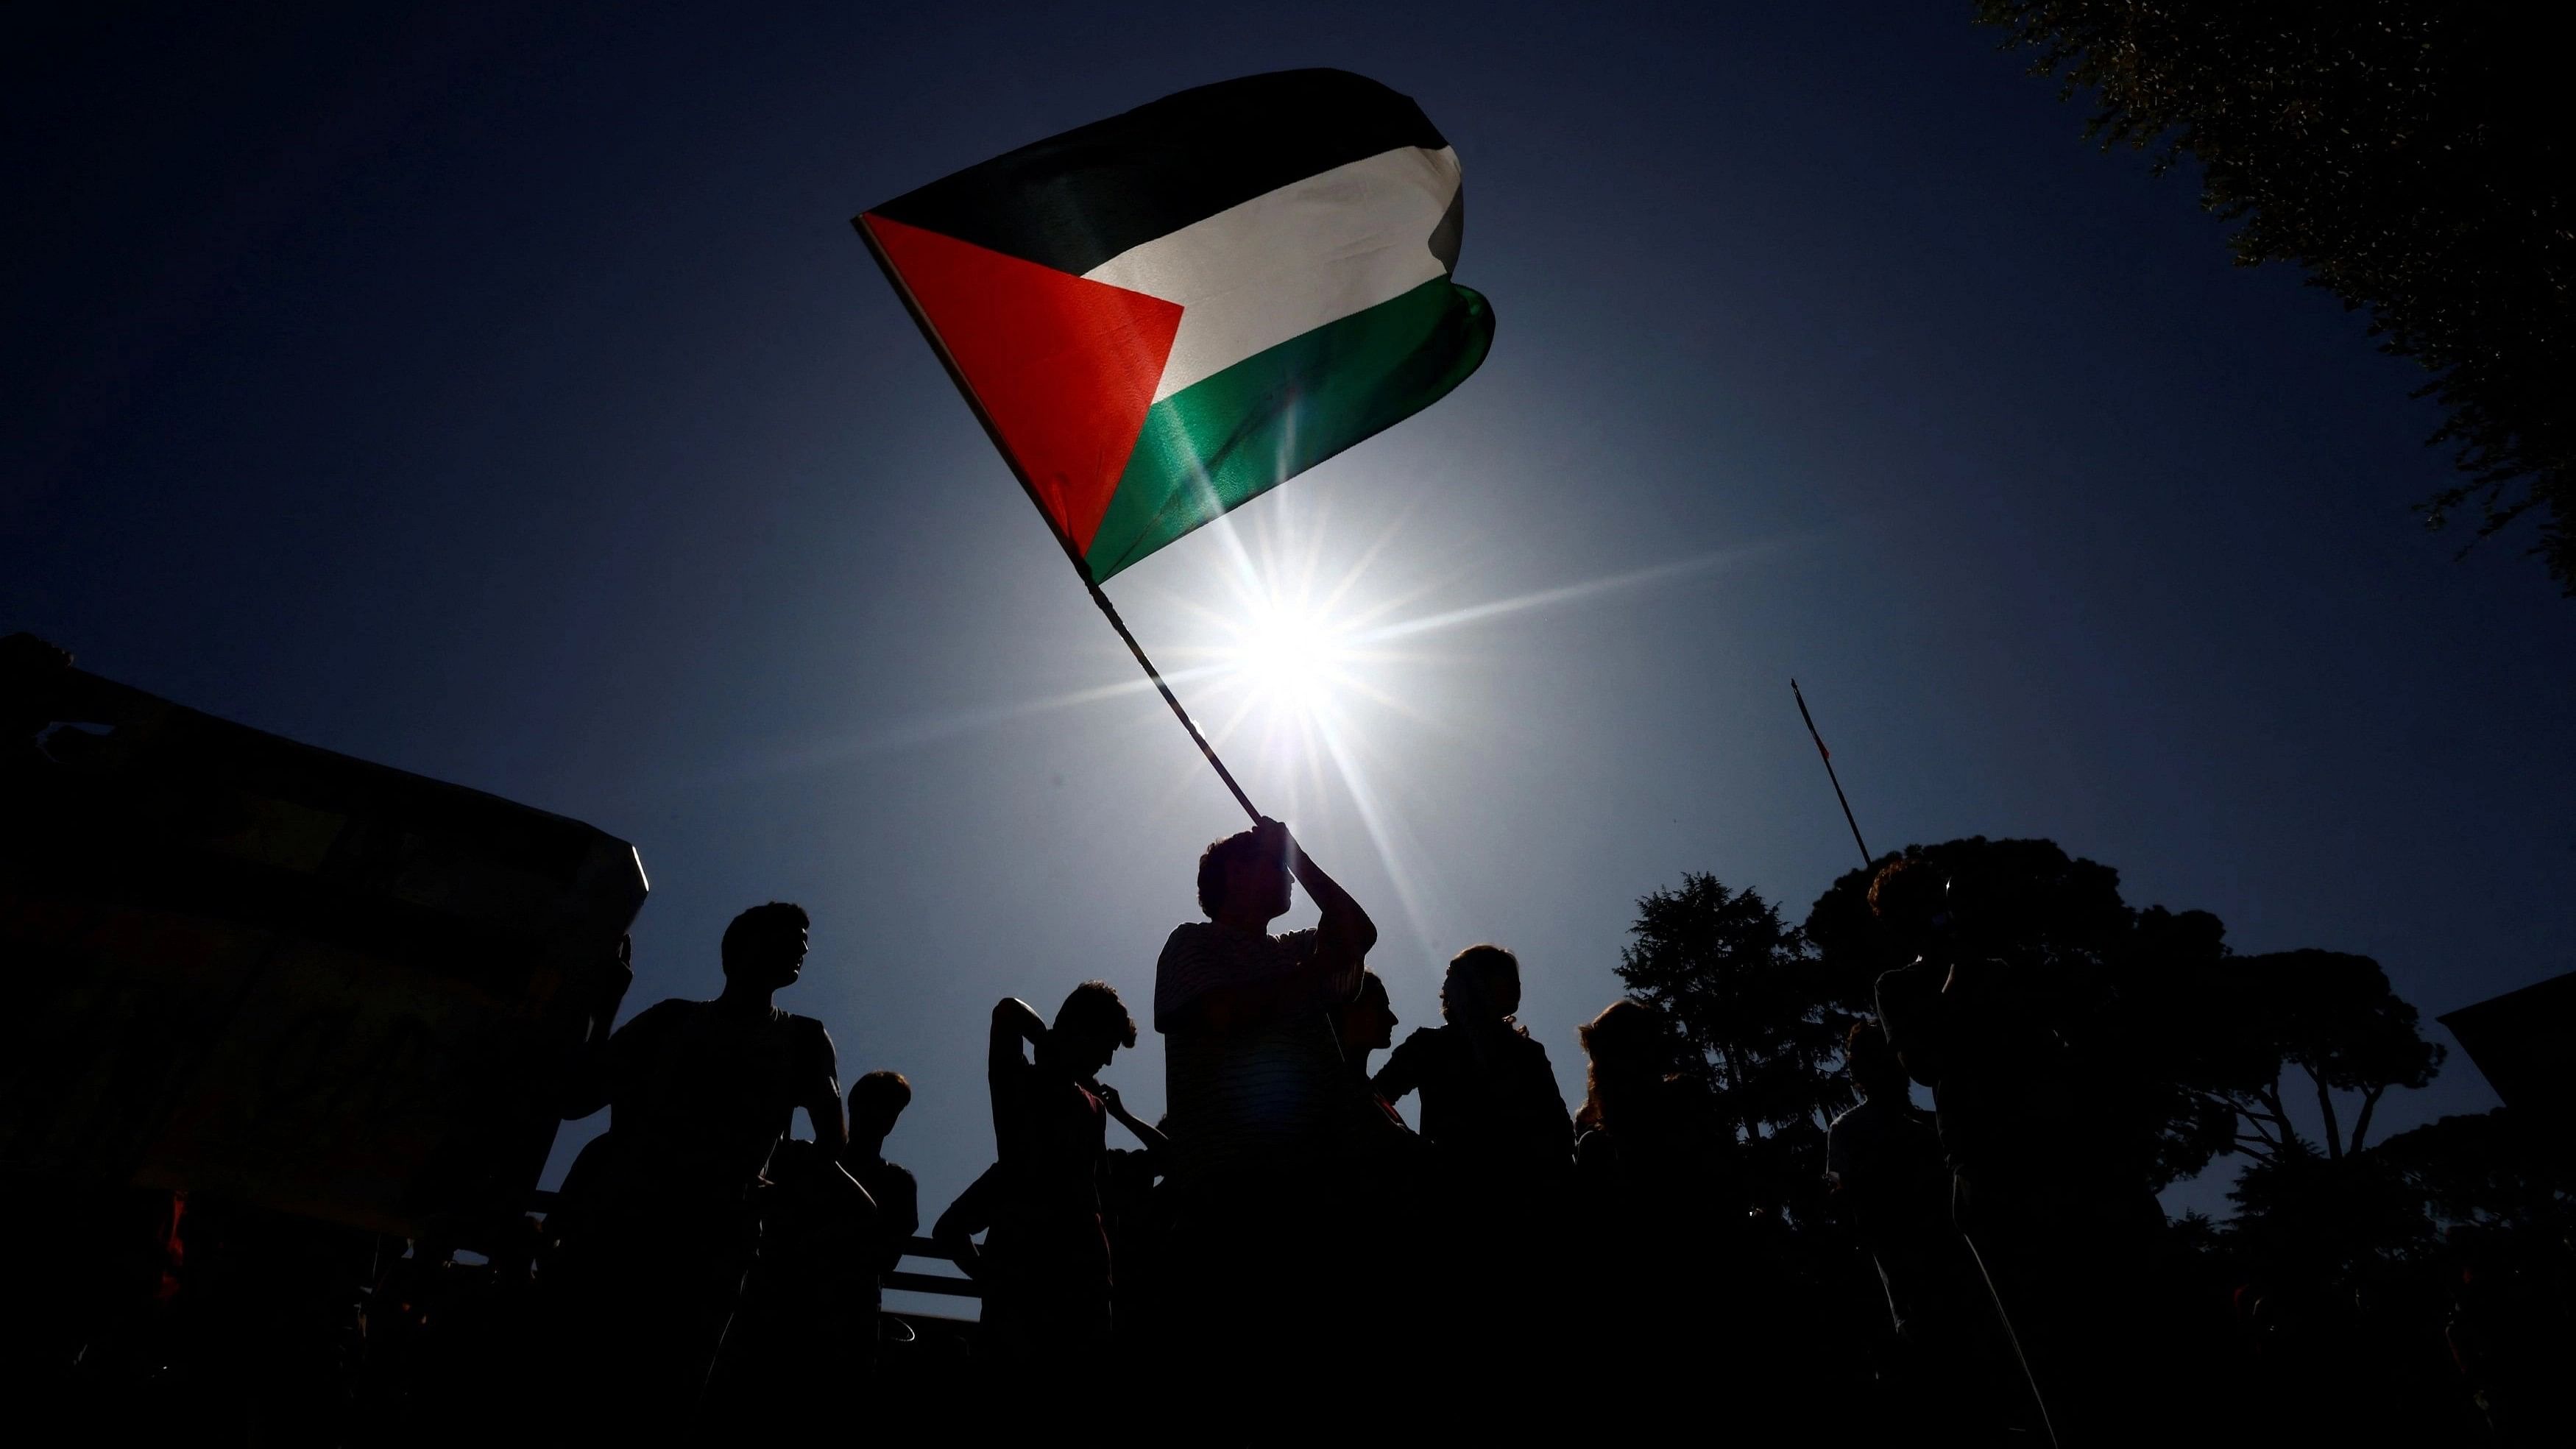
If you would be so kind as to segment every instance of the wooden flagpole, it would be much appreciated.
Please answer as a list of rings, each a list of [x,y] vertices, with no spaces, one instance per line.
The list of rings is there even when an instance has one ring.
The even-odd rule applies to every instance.
[[[1004,442],[993,421],[901,275],[862,218],[854,218],[853,225],[1016,480],[1039,511],[1091,597],[1226,788],[1256,824],[1263,818],[1141,647],[1093,575],[1081,552],[1056,524],[1034,486]]]
[[[1865,843],[1831,762],[1830,752],[1823,742],[1794,677],[1791,681],[1793,694],[1802,717],[1815,743],[1856,844],[1863,858],[1864,868],[1868,867],[1874,860]]]

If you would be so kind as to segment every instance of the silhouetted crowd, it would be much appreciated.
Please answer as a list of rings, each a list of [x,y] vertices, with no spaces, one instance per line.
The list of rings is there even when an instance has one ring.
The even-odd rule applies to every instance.
[[[1959,950],[1976,887],[1900,858],[1870,886],[1871,914],[1910,954],[1842,1045],[1858,1101],[1830,1125],[1828,1197],[1866,1291],[1793,1250],[1780,1205],[1757,1200],[1738,1140],[1657,1007],[1622,998],[1579,1028],[1586,1091],[1570,1112],[1545,1047],[1518,1022],[1523,964],[1499,945],[1472,945],[1448,961],[1437,1024],[1405,1034],[1367,957],[1377,938],[1369,914],[1272,820],[1208,846],[1196,868],[1201,919],[1174,927],[1157,961],[1150,1025],[1165,1041],[1167,1116],[1143,1122],[1101,1077],[1140,1034],[1129,1005],[1104,981],[1075,984],[1050,1018],[1016,998],[993,1006],[986,1064],[995,1161],[938,1215],[928,1237],[981,1292],[971,1337],[933,1344],[881,1297],[922,1227],[914,1178],[883,1151],[913,1092],[902,1075],[871,1070],[844,1092],[824,1026],[774,1004],[802,970],[810,920],[792,903],[747,909],[723,933],[719,996],[654,1004],[611,1032],[617,1000],[600,1005],[559,1106],[567,1119],[610,1112],[544,1211],[462,1245],[392,1240],[175,1193],[21,1198],[7,1361],[150,1397],[160,1432],[248,1443],[739,1442],[794,1430],[906,1441],[1009,1435],[1073,1444],[1716,1439],[2086,1445],[2269,1438],[2300,1420],[2252,1417],[2210,1386],[2212,1347],[2184,1310],[2185,1265],[2121,1134],[2123,1074],[2053,1033],[2009,965]],[[2568,1367],[2524,1361],[2541,1336],[2463,1290],[2450,1352],[2525,1418],[2496,1439],[2533,1443],[2530,1385]],[[1273,935],[1295,885],[1321,910],[1314,928]]]
[[[860,1078],[843,1110],[824,1028],[772,1005],[806,954],[806,914],[777,902],[744,912],[724,936],[725,991],[713,1002],[664,1001],[603,1039],[566,1114],[610,1108],[611,1128],[581,1154],[544,1229],[541,1311],[575,1427],[635,1439],[743,1436],[841,1405],[898,1439],[986,1431],[1067,1443],[1268,1443],[1700,1434],[1741,1440],[2096,1445],[2262,1434],[2201,1374],[2165,1220],[2123,1135],[2120,1064],[2083,1058],[2050,1029],[2011,966],[1960,952],[1976,889],[1905,857],[1878,874],[1869,907],[1913,960],[1879,979],[1876,1018],[1852,1026],[1843,1050],[1859,1101],[1832,1123],[1826,1152],[1831,1197],[1878,1291],[1864,1299],[1819,1280],[1749,1183],[1738,1138],[1678,1060],[1678,1033],[1654,1006],[1623,998],[1581,1027],[1585,1097],[1570,1113],[1545,1047],[1518,1023],[1522,963],[1499,945],[1471,945],[1447,963],[1439,1023],[1403,1037],[1383,982],[1364,965],[1377,933],[1365,909],[1267,819],[1200,856],[1197,919],[1173,929],[1157,961],[1151,1026],[1165,1038],[1167,1116],[1142,1122],[1101,1077],[1140,1033],[1128,1006],[1105,981],[1075,984],[1050,1019],[1017,998],[992,1008],[986,1069],[996,1160],[934,1222],[931,1241],[980,1287],[983,1314],[966,1355],[899,1394],[880,1382],[880,1286],[918,1228],[913,1179],[881,1154],[910,1089],[886,1071]],[[1320,908],[1314,928],[1273,935],[1295,884]],[[815,1125],[811,1142],[785,1137],[800,1106]],[[1418,1095],[1418,1132],[1395,1105]]]

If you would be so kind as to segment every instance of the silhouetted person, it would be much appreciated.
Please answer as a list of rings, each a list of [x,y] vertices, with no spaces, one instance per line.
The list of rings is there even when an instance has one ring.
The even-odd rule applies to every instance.
[[[1373,1079],[1378,1092],[1391,1102],[1420,1090],[1423,1134],[1461,1169],[1509,1181],[1525,1192],[1564,1173],[1574,1143],[1567,1109],[1544,1047],[1513,1020],[1522,993],[1518,957],[1497,945],[1477,945],[1460,952],[1450,961],[1441,992],[1443,1026],[1413,1031]]]
[[[1101,1175],[1107,1160],[1105,1129],[1115,1098],[1093,1080],[1121,1048],[1135,1045],[1136,1027],[1113,988],[1095,980],[1074,988],[1049,1026],[1024,1001],[1006,998],[992,1010],[988,1074],[997,1151],[997,1196],[982,1260],[985,1339],[998,1360],[1026,1385],[1033,1403],[1053,1403],[1053,1391],[1069,1387],[1104,1360],[1111,1323],[1113,1263],[1102,1212]],[[1122,1104],[1113,1113],[1152,1148],[1163,1142],[1158,1131],[1126,1114]],[[1023,1040],[1034,1048],[1034,1057],[1022,1054]]]
[[[1400,1024],[1384,982],[1374,971],[1364,971],[1360,993],[1335,1013],[1334,1024],[1353,1098],[1364,1108],[1359,1146],[1365,1161],[1372,1162],[1385,1153],[1398,1153],[1409,1160],[1418,1154],[1423,1144],[1412,1140],[1416,1136],[1369,1073],[1370,1054],[1391,1048],[1395,1026]]]
[[[1891,1328],[1900,1338],[1919,1331],[1923,1296],[1934,1291],[1929,1263],[1956,1235],[1949,1221],[1949,1180],[1934,1119],[1910,1101],[1910,1084],[1877,1023],[1865,1020],[1853,1025],[1846,1039],[1846,1067],[1861,1100],[1832,1120],[1828,1133],[1826,1175],[1837,1205],[1852,1224],[1861,1247],[1872,1256],[1887,1303]]]
[[[1373,1083],[1368,1068],[1370,1054],[1390,1047],[1398,1021],[1382,978],[1365,971],[1360,994],[1335,1013],[1335,1031],[1345,1053],[1352,1127],[1346,1138],[1339,1178],[1354,1212],[1346,1231],[1360,1241],[1350,1251],[1378,1262],[1366,1272],[1370,1280],[1383,1286],[1397,1270],[1396,1259],[1410,1255],[1418,1245],[1411,1240],[1423,1211],[1431,1149]]]
[[[880,1238],[875,1204],[839,1159],[812,1141],[789,1138],[776,1144],[754,1199],[759,1221],[758,1249],[715,1368],[709,1398],[710,1418],[737,1435],[795,1421],[821,1410],[820,1386],[842,1386],[854,1366],[863,1363],[874,1342]]]
[[[2122,1442],[2148,1434],[2174,1395],[2156,1384],[2167,1315],[2149,1263],[2163,1230],[2161,1210],[2126,1156],[2124,1125],[2110,1095],[2094,1086],[2047,1017],[2045,984],[1970,943],[2010,937],[2005,923],[1984,919],[1975,881],[1941,879],[1917,857],[1903,857],[1882,870],[1869,891],[1872,911],[1894,938],[1916,953],[1911,964],[1880,976],[1876,994],[1886,1040],[1911,1078],[1933,1089],[1942,1148],[1951,1171],[1953,1221],[1971,1248],[2041,1405],[2048,1432],[2062,1446]]]
[[[1991,1313],[1972,1259],[1951,1221],[1950,1178],[1934,1118],[1911,1102],[1909,1081],[1877,1022],[1861,1021],[1846,1034],[1845,1066],[1862,1100],[1835,1118],[1828,1131],[1826,1168],[1829,1190],[1873,1267],[1886,1307],[1886,1380],[1900,1413],[1933,1415],[1956,1431],[1973,1429],[1990,1438],[2005,1410],[2003,1344],[1987,1330]]]
[[[1391,1102],[1419,1090],[1422,1134],[1436,1149],[1436,1213],[1447,1250],[1440,1254],[1435,1294],[1449,1309],[1446,1339],[1473,1362],[1504,1363],[1542,1339],[1554,1312],[1574,1138],[1568,1113],[1545,1048],[1514,1021],[1522,991],[1519,959],[1503,947],[1483,943],[1460,951],[1449,961],[1440,995],[1443,1024],[1411,1032],[1373,1079],[1377,1092]]]
[[[1356,997],[1376,930],[1364,910],[1297,848],[1284,825],[1266,818],[1259,826],[1210,845],[1198,865],[1198,898],[1209,920],[1176,926],[1157,961],[1156,1029],[1166,1035],[1172,1137],[1184,1169],[1207,1182],[1261,1188],[1314,1167],[1329,1157],[1346,1094],[1343,1056],[1332,1034],[1331,1012]],[[1305,885],[1322,910],[1317,928],[1272,937],[1267,926],[1291,907],[1291,880]]]
[[[1176,1255],[1176,1196],[1167,1178],[1171,1152],[1158,1124],[1151,1145],[1108,1151],[1100,1175],[1104,1224],[1111,1244],[1113,1269],[1113,1336],[1122,1357],[1140,1354],[1168,1361],[1175,1332],[1188,1332],[1188,1325],[1176,1309],[1176,1274],[1187,1267]],[[1111,1117],[1123,1123],[1135,1122],[1118,1093],[1104,1084],[1100,1090]]]
[[[1743,1343],[1760,1327],[1743,1321],[1749,1311],[1729,1282],[1745,1251],[1745,1194],[1733,1140],[1701,1088],[1672,1072],[1672,1032],[1658,1011],[1624,999],[1609,1006],[1579,1033],[1588,1058],[1586,1101],[1577,1115],[1576,1177],[1584,1234],[1586,1332],[1601,1362],[1612,1363],[1643,1399],[1663,1409],[1704,1394],[1714,1373],[1733,1391],[1760,1392],[1763,1386],[1740,1382]]]
[[[1190,1385],[1222,1399],[1256,1375],[1267,1385],[1320,1361],[1319,1322],[1338,1296],[1329,1278],[1335,1244],[1318,1219],[1334,1210],[1338,1161],[1353,1125],[1349,1072],[1333,1030],[1332,1013],[1358,995],[1376,931],[1366,912],[1297,847],[1283,824],[1265,818],[1255,828],[1210,845],[1198,863],[1197,893],[1206,921],[1176,926],[1157,961],[1155,1028],[1165,1036],[1170,1130],[1187,1195],[1187,1231],[1205,1361]],[[1291,880],[1304,885],[1322,910],[1317,928],[1271,936],[1268,925],[1290,908]]]
[[[876,1070],[860,1076],[849,1091],[849,1142],[843,1163],[875,1203],[867,1294],[868,1327],[855,1368],[863,1378],[873,1375],[877,1364],[882,1302],[882,1275],[897,1269],[909,1240],[919,1231],[918,1190],[913,1173],[883,1157],[883,1143],[910,1102],[913,1092],[907,1079],[894,1071]]]
[[[607,1040],[568,1116],[609,1106],[612,1144],[585,1177],[586,1200],[571,1205],[581,1237],[566,1237],[557,1256],[561,1288],[569,1295],[591,1381],[574,1392],[601,1406],[612,1423],[648,1437],[676,1432],[702,1393],[756,1247],[757,1225],[753,1191],[797,1108],[806,1110],[825,1160],[837,1158],[846,1142],[833,1046],[821,1022],[775,1008],[773,994],[797,980],[807,951],[809,920],[801,907],[775,902],[742,912],[722,936],[725,989],[714,1001],[667,1000],[643,1011]]]

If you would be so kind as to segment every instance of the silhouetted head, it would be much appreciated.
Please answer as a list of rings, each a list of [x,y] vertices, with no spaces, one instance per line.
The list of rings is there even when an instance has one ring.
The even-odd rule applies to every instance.
[[[771,902],[745,910],[728,925],[721,942],[722,967],[727,979],[755,988],[774,990],[796,982],[808,949],[810,919],[801,906],[782,902]]]
[[[1078,1077],[1089,1078],[1106,1067],[1119,1047],[1135,1047],[1138,1029],[1115,989],[1105,982],[1094,980],[1076,986],[1060,1007],[1042,1050],[1049,1058]]]
[[[1346,1058],[1363,1062],[1369,1052],[1392,1046],[1394,1028],[1400,1024],[1383,981],[1374,971],[1364,971],[1361,990],[1355,999],[1341,1008],[1337,1015],[1336,1028]]]
[[[1901,954],[1929,954],[1946,939],[1950,925],[1949,881],[1923,857],[1906,854],[1887,863],[1872,881],[1867,897],[1871,912]]]
[[[1885,1093],[1901,1099],[1908,1095],[1907,1076],[1882,1027],[1876,1021],[1862,1020],[1852,1026],[1846,1038],[1846,1067],[1853,1081],[1865,1096],[1877,1097]]]
[[[1577,1118],[1578,1126],[1602,1126],[1615,1103],[1632,1095],[1641,1087],[1660,1081],[1667,1071],[1669,1044],[1662,1016],[1653,1008],[1634,999],[1622,998],[1579,1029],[1579,1039],[1587,1057],[1587,1099]]]
[[[1507,1019],[1517,1011],[1521,995],[1520,965],[1514,952],[1493,944],[1479,944],[1462,950],[1449,961],[1441,992],[1441,1007],[1444,1020],[1463,1025]]]
[[[1198,868],[1197,893],[1202,910],[1211,920],[1230,913],[1258,917],[1265,922],[1286,913],[1291,905],[1291,877],[1284,833],[1249,829],[1210,844],[1202,855]]]
[[[889,1070],[875,1070],[862,1075],[850,1089],[848,1104],[851,1139],[881,1141],[889,1133],[911,1100],[912,1090],[907,1079],[899,1073]]]

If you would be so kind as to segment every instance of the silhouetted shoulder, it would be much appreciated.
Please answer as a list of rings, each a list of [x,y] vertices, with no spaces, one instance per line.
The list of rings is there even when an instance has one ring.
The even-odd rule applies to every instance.
[[[855,1174],[878,1206],[882,1229],[889,1237],[908,1237],[919,1228],[917,1179],[909,1170],[893,1162],[880,1160],[862,1166]]]
[[[1443,1028],[1433,1027],[1421,1027],[1408,1034],[1403,1042],[1395,1049],[1396,1053],[1417,1056],[1437,1050]]]
[[[639,1038],[656,1036],[674,1028],[705,1003],[672,997],[659,1002],[638,1013],[617,1029],[616,1036],[623,1037],[632,1034]]]
[[[657,1063],[668,1051],[673,1038],[705,1003],[673,998],[649,1006],[615,1030],[607,1046],[611,1076],[621,1088],[633,1082],[635,1073],[653,1071]]]
[[[1390,1053],[1386,1062],[1371,1079],[1373,1090],[1390,1102],[1398,1100],[1420,1088],[1427,1076],[1431,1075],[1442,1044],[1444,1028],[1422,1027],[1413,1031]]]

